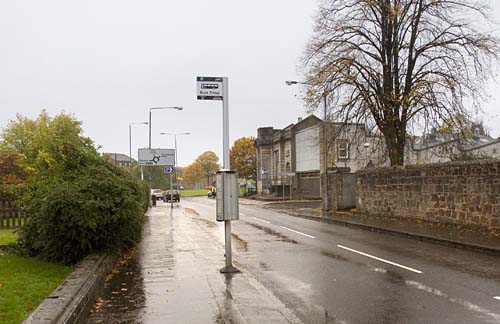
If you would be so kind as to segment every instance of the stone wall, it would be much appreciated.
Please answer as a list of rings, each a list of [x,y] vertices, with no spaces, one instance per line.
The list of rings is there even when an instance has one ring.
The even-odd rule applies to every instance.
[[[356,174],[337,171],[337,172],[328,172],[328,191],[326,187],[325,174],[321,174],[321,187],[322,205],[323,211],[327,209],[324,203],[328,198],[328,207],[331,211],[348,210],[356,207]]]
[[[451,223],[487,227],[500,228],[500,159],[462,162],[420,165],[408,166],[404,168],[383,168],[360,171],[357,176],[357,210],[362,213],[428,220],[443,223]]]

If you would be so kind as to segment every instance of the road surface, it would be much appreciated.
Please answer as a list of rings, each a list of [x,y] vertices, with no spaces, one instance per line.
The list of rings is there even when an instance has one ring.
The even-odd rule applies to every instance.
[[[500,323],[500,257],[479,252],[460,249],[398,236],[298,218],[254,205],[240,205],[240,221],[233,221],[233,260],[250,272],[306,323]],[[212,224],[209,228],[216,239],[223,243],[223,224],[215,222],[215,200],[204,198],[183,199],[182,207],[195,212],[197,216]]]

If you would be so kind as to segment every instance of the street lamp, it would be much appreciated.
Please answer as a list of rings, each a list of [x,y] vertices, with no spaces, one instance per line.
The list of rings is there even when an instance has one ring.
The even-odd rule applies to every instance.
[[[132,162],[132,125],[148,125],[148,122],[132,122],[134,123],[129,123],[129,169],[131,172]]]
[[[323,134],[324,148],[324,154],[323,158],[324,160],[325,186],[325,197],[323,205],[323,210],[327,211],[330,209],[328,195],[329,191],[328,180],[328,175],[327,171],[328,167],[328,156],[327,125],[327,94],[326,88],[323,92],[324,110]],[[309,83],[292,80],[288,80],[284,82],[287,86],[298,85],[296,84],[310,85]]]
[[[179,110],[179,111],[183,110],[183,107],[176,106],[173,106],[169,107],[153,107],[149,108],[149,147],[151,150],[151,122],[152,124],[151,116],[152,110],[161,110],[172,109]]]
[[[188,135],[192,134],[190,132],[172,133],[161,132],[160,135],[169,135],[174,136],[174,140],[175,156],[175,167],[176,165],[175,172],[176,176],[177,190],[178,188],[178,182],[177,180],[178,176],[178,172],[177,168],[178,164],[177,153],[177,141],[176,139],[177,135]]]

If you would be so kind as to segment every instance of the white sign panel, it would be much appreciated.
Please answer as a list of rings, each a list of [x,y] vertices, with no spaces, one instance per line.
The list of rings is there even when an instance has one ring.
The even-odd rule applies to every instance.
[[[197,77],[197,100],[223,100],[223,77]]]
[[[138,149],[138,161],[139,165],[166,166],[171,166],[175,164],[175,149],[149,149]]]

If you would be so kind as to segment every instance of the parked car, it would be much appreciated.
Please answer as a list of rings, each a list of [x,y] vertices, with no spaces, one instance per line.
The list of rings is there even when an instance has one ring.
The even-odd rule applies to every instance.
[[[180,192],[177,190],[168,190],[165,192],[164,201],[166,202],[170,202],[171,198],[173,202],[180,202]]]
[[[156,198],[156,200],[163,200],[165,195],[163,190],[161,189],[152,189],[151,192],[151,196]]]

